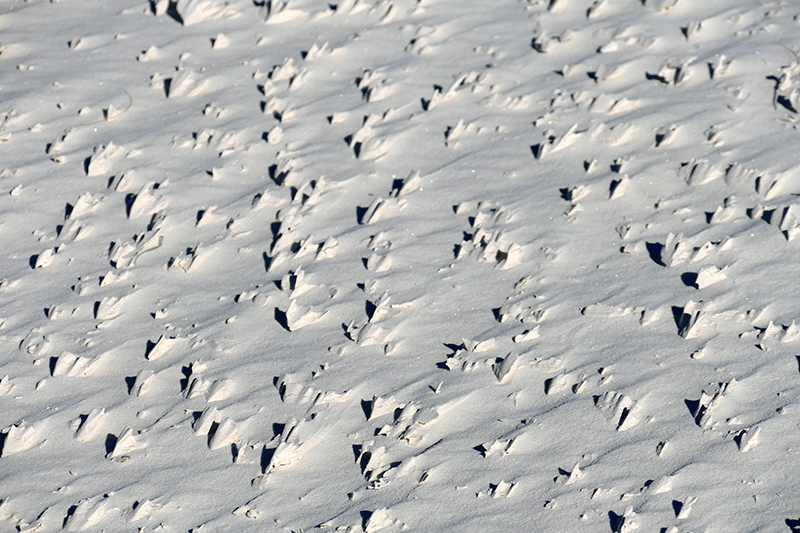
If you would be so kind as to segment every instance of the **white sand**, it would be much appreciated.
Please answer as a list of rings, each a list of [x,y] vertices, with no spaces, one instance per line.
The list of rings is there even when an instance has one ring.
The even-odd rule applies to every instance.
[[[800,152],[798,148],[800,3],[775,0],[342,0],[337,4],[312,0],[178,0],[0,0],[0,378],[0,531],[365,531],[731,532],[800,531],[799,352],[800,334]]]

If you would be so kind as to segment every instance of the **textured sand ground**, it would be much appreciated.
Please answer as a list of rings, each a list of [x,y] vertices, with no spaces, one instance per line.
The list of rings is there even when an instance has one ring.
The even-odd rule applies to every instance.
[[[715,532],[800,531],[800,362],[800,227],[799,76],[800,4],[776,0],[344,0],[340,2],[223,0],[0,0],[0,429],[0,531],[426,531]]]

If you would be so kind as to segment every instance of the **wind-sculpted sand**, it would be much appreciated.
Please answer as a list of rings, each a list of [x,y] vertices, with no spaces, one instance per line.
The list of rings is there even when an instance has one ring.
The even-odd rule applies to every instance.
[[[70,531],[483,532],[487,531],[654,532],[658,533],[800,531],[800,325],[800,151],[800,5],[780,0],[342,0],[336,4],[311,0],[0,0],[0,531]]]

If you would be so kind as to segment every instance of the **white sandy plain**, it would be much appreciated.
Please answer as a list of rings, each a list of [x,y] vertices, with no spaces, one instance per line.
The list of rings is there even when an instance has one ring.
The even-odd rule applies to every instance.
[[[800,374],[798,367],[800,300],[800,155],[798,147],[800,4],[776,0],[343,0],[339,1],[163,0],[0,0],[0,428],[0,531],[329,531],[768,532],[800,530]]]

